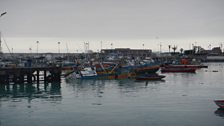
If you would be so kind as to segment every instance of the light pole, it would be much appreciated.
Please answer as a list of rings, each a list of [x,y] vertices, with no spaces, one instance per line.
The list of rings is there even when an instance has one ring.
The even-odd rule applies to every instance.
[[[111,49],[113,49],[113,43],[111,43]]]
[[[143,45],[143,49],[144,51],[144,46],[145,46],[143,42],[142,47]]]
[[[32,53],[32,48],[29,48],[30,53]]]
[[[101,49],[102,51],[102,40],[100,43]]]
[[[60,42],[58,42],[58,53],[60,53]]]
[[[37,54],[38,56],[38,51],[39,41],[36,41],[37,47]]]
[[[159,47],[160,45],[160,55],[162,52],[162,46],[161,41]]]

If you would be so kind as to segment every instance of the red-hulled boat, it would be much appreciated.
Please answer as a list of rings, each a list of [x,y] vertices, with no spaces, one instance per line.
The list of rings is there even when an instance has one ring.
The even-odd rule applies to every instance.
[[[196,69],[201,68],[208,68],[208,66],[204,65],[185,65],[181,64],[175,65],[171,64],[169,65],[165,65],[165,67],[172,68],[192,68]]]
[[[191,73],[195,73],[196,69],[197,68],[174,68],[166,67],[162,67],[161,70],[161,72],[180,72]]]
[[[219,106],[219,107],[224,109],[224,100],[216,100],[214,101],[217,106]]]

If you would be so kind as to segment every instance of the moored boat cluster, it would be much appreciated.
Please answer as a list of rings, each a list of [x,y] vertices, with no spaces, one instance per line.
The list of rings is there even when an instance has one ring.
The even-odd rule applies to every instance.
[[[74,69],[66,74],[66,79],[127,79],[125,78],[140,80],[161,80],[166,77],[164,75],[160,75],[156,72],[161,70],[161,73],[172,72],[178,72],[193,73],[199,68],[206,68],[208,67],[200,64],[194,64],[194,65],[189,63],[185,64],[182,63],[178,64],[165,64],[161,62],[155,61],[151,59],[137,61],[133,60],[129,60],[119,59],[121,60],[116,60],[108,62],[95,62],[85,63],[77,65]]]

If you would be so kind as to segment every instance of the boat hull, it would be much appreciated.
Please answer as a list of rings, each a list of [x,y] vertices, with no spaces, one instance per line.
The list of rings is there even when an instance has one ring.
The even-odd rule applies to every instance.
[[[203,68],[208,68],[208,66],[202,65],[167,65],[164,67],[169,68],[192,68],[196,69]]]
[[[219,107],[224,109],[224,100],[216,100],[214,101],[217,106],[219,106]]]
[[[195,73],[196,69],[194,68],[161,68],[161,72],[175,72],[188,73]]]
[[[161,65],[154,65],[156,66],[151,66],[139,67],[135,68],[135,73],[138,74],[142,74],[149,73],[147,74],[151,73],[155,73],[159,70],[160,66]]]
[[[84,79],[82,80],[89,79],[97,79],[95,80],[107,79],[111,80],[112,79],[121,79],[132,78],[136,76],[136,74],[134,73],[124,73],[120,74],[114,73],[103,73],[92,76],[81,76],[78,74],[76,74],[75,72],[66,77],[66,79]]]

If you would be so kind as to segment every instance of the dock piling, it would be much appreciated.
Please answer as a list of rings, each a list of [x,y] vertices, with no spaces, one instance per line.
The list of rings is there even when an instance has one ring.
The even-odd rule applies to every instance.
[[[39,81],[50,82],[60,82],[61,80],[61,68],[59,67],[25,67],[23,68],[0,68],[0,84],[8,84],[12,83],[15,84],[20,83],[18,84],[26,83],[30,84],[36,81],[38,85],[41,82]],[[48,72],[48,76],[47,74]],[[37,74],[34,74],[35,73]],[[44,74],[41,74],[42,73]]]

